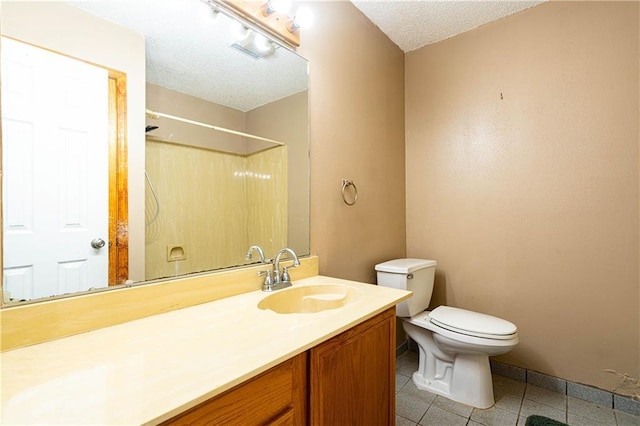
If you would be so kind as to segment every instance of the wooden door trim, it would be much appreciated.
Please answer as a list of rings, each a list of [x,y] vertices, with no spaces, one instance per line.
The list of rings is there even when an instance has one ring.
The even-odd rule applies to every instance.
[[[109,286],[124,284],[128,278],[128,163],[128,155],[126,131],[126,75],[120,72],[109,70],[109,77],[109,210]]]

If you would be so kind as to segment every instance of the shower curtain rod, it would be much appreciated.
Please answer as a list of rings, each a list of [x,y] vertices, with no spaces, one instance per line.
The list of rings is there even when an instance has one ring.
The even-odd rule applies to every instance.
[[[246,133],[208,124],[180,117],[158,112],[146,109],[146,115],[150,118],[156,119],[161,117],[183,122],[203,127],[222,132],[254,139],[267,142],[276,144],[282,146],[286,144],[283,142]]]

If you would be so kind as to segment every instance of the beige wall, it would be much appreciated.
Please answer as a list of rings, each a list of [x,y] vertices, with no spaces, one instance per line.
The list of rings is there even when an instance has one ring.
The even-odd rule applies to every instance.
[[[639,15],[637,2],[562,2],[546,4],[406,55],[407,255],[438,260],[437,290],[432,305],[444,303],[504,317],[518,325],[521,341],[518,347],[501,360],[564,378],[604,388],[611,387],[613,376],[603,371],[610,368],[639,378],[639,211],[638,200],[639,166]]]
[[[300,54],[310,60],[310,88],[309,92],[310,114],[311,162],[311,252],[320,257],[320,273],[337,277],[375,283],[375,263],[405,255],[404,108],[404,76],[403,53],[348,1],[310,2],[315,18],[314,26],[302,32]],[[342,179],[351,179],[356,183],[359,193],[357,204],[350,208],[343,203],[340,192]]]
[[[246,116],[244,112],[172,90],[158,85],[146,83],[146,108],[156,112],[167,114],[238,131],[245,131]],[[147,117],[146,124],[159,127],[148,133],[149,136],[171,142],[221,151],[242,154],[247,154],[247,140],[243,137],[213,130],[212,129],[162,117],[156,118]]]

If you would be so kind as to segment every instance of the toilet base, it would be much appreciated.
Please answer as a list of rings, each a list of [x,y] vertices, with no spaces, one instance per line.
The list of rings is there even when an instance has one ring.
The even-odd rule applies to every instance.
[[[489,371],[489,379],[480,377],[486,375],[486,370],[481,366],[486,360],[487,368],[489,364],[488,357],[484,357],[484,360],[480,359],[466,360],[464,355],[456,355],[455,374],[451,374],[451,378],[427,378],[420,370],[415,372],[412,376],[413,382],[419,389],[428,391],[445,397],[452,400],[481,409],[489,408],[494,405],[494,400],[491,376]],[[476,355],[475,358],[483,358]]]
[[[437,394],[458,402],[478,408],[485,409],[494,405],[493,387],[488,355],[482,354],[451,353],[443,351],[435,342],[431,331],[418,327],[403,320],[403,326],[409,336],[419,345],[419,369],[413,375],[413,381],[418,388]]]

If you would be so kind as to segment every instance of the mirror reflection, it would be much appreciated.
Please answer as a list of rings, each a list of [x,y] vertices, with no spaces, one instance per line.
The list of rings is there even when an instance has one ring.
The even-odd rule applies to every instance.
[[[249,246],[259,245],[270,259],[281,247],[290,246],[300,255],[309,254],[307,61],[261,33],[198,0],[108,1],[82,2],[2,2],[2,97],[4,302],[13,303],[242,265],[258,260],[245,258]]]

